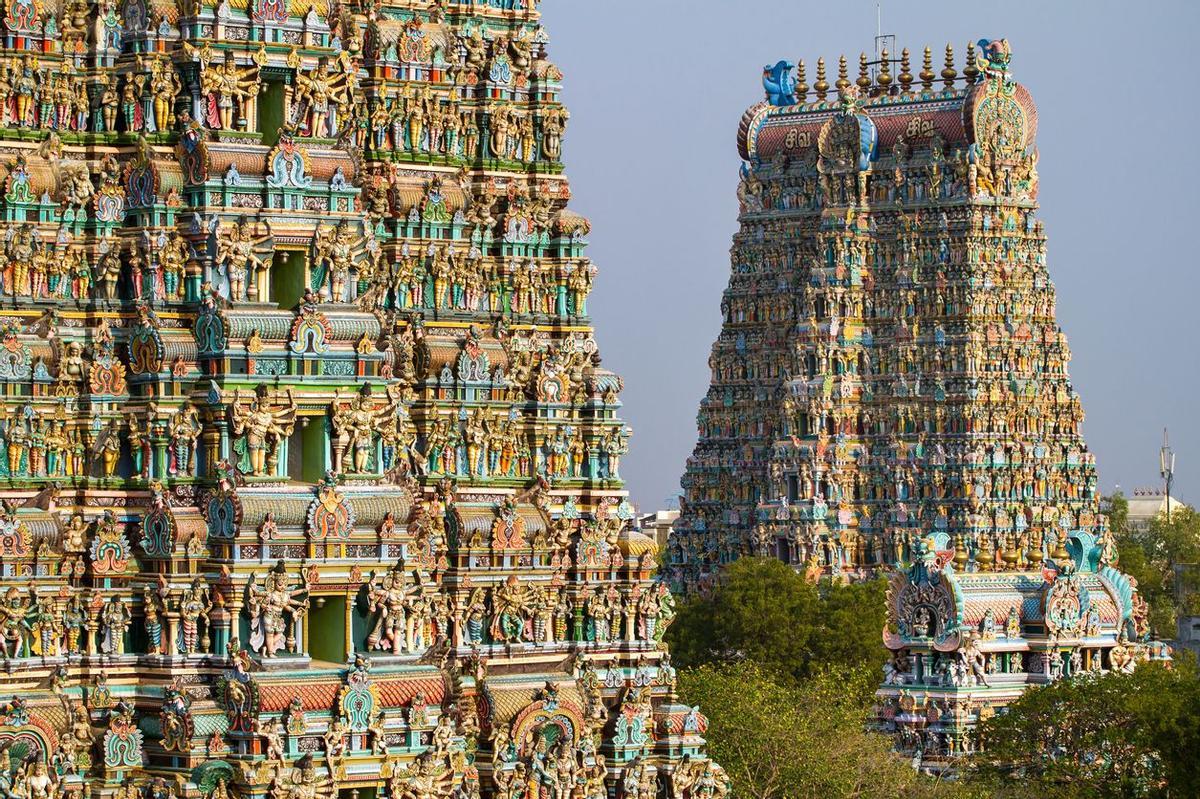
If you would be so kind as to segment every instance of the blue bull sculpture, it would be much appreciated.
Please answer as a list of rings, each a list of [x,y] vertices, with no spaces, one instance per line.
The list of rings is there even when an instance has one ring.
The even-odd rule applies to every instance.
[[[769,102],[775,106],[788,106],[797,104],[795,78],[792,72],[794,64],[784,60],[773,66],[764,66],[763,71],[763,85]]]

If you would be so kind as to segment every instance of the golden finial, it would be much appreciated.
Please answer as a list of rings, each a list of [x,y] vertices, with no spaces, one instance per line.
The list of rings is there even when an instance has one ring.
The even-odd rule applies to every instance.
[[[1033,570],[1041,569],[1041,563],[1044,558],[1042,550],[1042,543],[1044,536],[1042,529],[1038,526],[1031,529],[1030,542],[1030,551],[1028,557],[1030,563]]]
[[[957,77],[957,72],[954,66],[954,54],[952,44],[947,44],[945,56],[945,65],[941,73],[942,78],[946,89],[951,89]]]
[[[892,83],[892,78],[890,74],[890,67],[889,54],[886,48],[881,51],[880,64],[880,71],[877,77],[877,82],[886,94]]]
[[[966,64],[963,71],[963,74],[968,84],[973,84],[979,73],[976,63],[975,47],[974,43],[968,43],[967,47]]]
[[[797,62],[797,75],[796,96],[800,104],[804,102],[809,89],[806,80],[805,64],[802,59]]]
[[[922,90],[929,93],[933,88],[933,82],[936,76],[932,69],[932,61],[931,48],[927,45],[924,49],[922,70],[919,75],[922,82]]]
[[[835,85],[840,95],[846,88],[850,86],[848,75],[847,60],[844,54],[839,57],[838,78]]]
[[[856,82],[857,86],[861,89],[864,94],[871,87],[871,82],[868,71],[867,57],[865,53],[860,53],[859,74]]]
[[[822,101],[826,100],[829,86],[826,80],[825,71],[825,63],[823,57],[819,57],[817,64],[817,79],[813,87],[816,93],[818,100]]]
[[[903,48],[901,58],[901,71],[898,77],[898,81],[901,87],[902,93],[907,94],[911,93],[911,86],[914,79],[910,69],[910,53],[908,48]]]
[[[1051,559],[1058,563],[1062,563],[1068,560],[1070,556],[1064,545],[1066,535],[1060,533],[1056,535],[1054,547],[1050,554]]]
[[[979,547],[976,557],[976,561],[980,571],[991,571],[995,561],[992,550],[986,545]]]
[[[965,570],[970,561],[970,557],[965,542],[965,537],[961,532],[954,535],[954,553],[953,560],[957,570],[961,572]]]

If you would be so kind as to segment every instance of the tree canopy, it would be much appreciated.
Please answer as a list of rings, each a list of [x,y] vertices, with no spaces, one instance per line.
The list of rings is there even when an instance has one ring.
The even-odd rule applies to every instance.
[[[686,602],[669,634],[683,700],[700,707],[710,720],[710,752],[732,778],[736,795],[761,799],[794,799],[798,797],[998,797],[1002,799],[1080,798],[1163,799],[1200,796],[1200,679],[1193,659],[1185,653],[1172,665],[1144,664],[1132,674],[1085,675],[1032,689],[982,727],[982,747],[954,782],[939,781],[916,772],[909,761],[893,754],[891,737],[869,730],[874,694],[885,654],[880,633],[884,623],[884,580],[842,586],[827,580],[814,584],[777,560],[745,558],[729,565],[711,595]],[[1143,583],[1160,588],[1170,613],[1174,613],[1165,564],[1189,556],[1196,515],[1188,511],[1152,527],[1145,537],[1132,538],[1121,525],[1122,565]]]
[[[875,672],[862,666],[839,675],[825,674],[797,683],[748,661],[704,665],[680,672],[680,689],[687,703],[700,705],[710,719],[709,752],[732,777],[735,796],[759,799],[854,797],[861,799],[904,797],[936,799],[971,795],[964,784],[940,783],[915,771],[908,762],[891,753],[891,738],[866,730],[870,706],[861,699],[873,692],[877,678]]]
[[[886,584],[882,579],[847,585],[826,581],[813,585],[789,566],[775,559],[743,558],[727,566],[722,578],[710,595],[685,602],[668,634],[672,655],[681,667],[748,660],[767,670],[799,681],[821,671],[850,669],[865,665],[876,672],[887,656],[880,637],[884,625]]]
[[[961,797],[966,786],[941,784],[916,772],[908,761],[893,754],[891,737],[867,730],[885,651],[882,645],[885,587],[884,580],[845,585],[827,580],[814,584],[778,559],[743,558],[727,566],[711,595],[685,602],[669,634],[671,652],[681,668],[679,682],[684,701],[701,707],[710,720],[710,753],[730,774],[737,796],[776,799],[804,797]]]
[[[968,781],[989,786],[993,796],[1009,799],[1044,797],[1115,799],[1187,797],[1200,796],[1200,685],[1193,658],[1184,656],[1174,664],[1146,663],[1131,674],[1086,675],[1029,689],[1003,713],[987,721],[982,727],[983,749],[972,762]]]
[[[1124,496],[1118,493],[1108,498],[1110,523],[1117,542],[1120,568],[1138,581],[1139,592],[1149,605],[1152,631],[1156,637],[1168,639],[1176,637],[1176,622],[1179,614],[1200,615],[1200,539],[1200,515],[1192,508],[1187,506],[1173,510],[1169,520],[1164,514],[1152,519],[1145,529],[1131,529],[1127,522],[1128,503]]]

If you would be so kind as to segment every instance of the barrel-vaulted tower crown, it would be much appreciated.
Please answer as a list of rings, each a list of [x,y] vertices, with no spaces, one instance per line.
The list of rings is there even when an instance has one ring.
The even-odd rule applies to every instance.
[[[843,77],[844,84],[831,92],[823,91],[812,97],[793,93],[788,104],[775,103],[769,87],[767,99],[747,109],[738,128],[737,145],[739,155],[746,161],[768,161],[781,155],[801,159],[811,147],[819,149],[821,134],[843,116],[848,97],[854,97],[855,114],[873,123],[874,131],[872,153],[889,153],[900,141],[911,148],[938,135],[947,151],[984,149],[1013,158],[1034,145],[1037,127],[1037,110],[1029,91],[1008,74],[1007,40],[980,41],[985,54],[993,53],[982,68],[968,66],[961,78],[951,78],[936,86],[930,70],[921,86],[890,82],[880,85],[881,70],[873,78],[866,76],[853,83]]]

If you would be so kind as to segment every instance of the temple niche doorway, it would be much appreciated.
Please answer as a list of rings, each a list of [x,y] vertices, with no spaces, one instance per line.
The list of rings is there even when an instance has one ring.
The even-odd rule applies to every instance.
[[[289,310],[295,308],[303,298],[307,280],[307,266],[305,254],[299,251],[277,251],[274,255],[270,271],[269,299],[280,309]]]
[[[334,663],[345,663],[350,646],[347,640],[346,615],[347,598],[343,595],[315,595],[308,616],[308,652],[313,659]]]
[[[287,441],[287,475],[290,480],[297,482],[316,484],[324,478],[328,462],[327,425],[324,416],[302,416]]]
[[[262,143],[267,146],[274,146],[279,140],[280,131],[285,122],[284,115],[286,104],[287,87],[285,81],[280,79],[273,80],[268,76],[263,83],[261,93],[258,99],[258,125],[259,131],[262,135]]]

